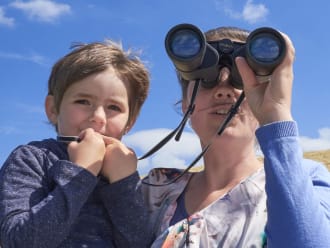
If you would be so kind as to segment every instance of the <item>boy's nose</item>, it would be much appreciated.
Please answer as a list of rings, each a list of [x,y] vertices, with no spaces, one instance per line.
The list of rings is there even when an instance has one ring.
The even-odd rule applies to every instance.
[[[90,120],[91,121],[98,123],[103,123],[101,124],[105,123],[106,118],[106,114],[104,109],[103,106],[98,106],[97,108],[96,106],[92,113]]]

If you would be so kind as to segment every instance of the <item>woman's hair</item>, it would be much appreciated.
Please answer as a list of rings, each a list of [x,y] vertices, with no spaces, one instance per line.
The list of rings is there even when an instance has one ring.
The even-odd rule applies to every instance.
[[[217,41],[223,39],[228,39],[241,42],[245,42],[249,34],[249,31],[240,28],[234,27],[220,27],[213,29],[209,30],[204,33],[205,36],[207,41]],[[182,93],[182,98],[185,98],[189,81],[186,80],[181,77],[178,71],[176,71],[179,82],[181,87]]]
[[[124,51],[121,43],[118,43],[110,40],[106,40],[103,42],[95,42],[87,44],[77,43],[72,46],[72,51],[57,61],[53,67],[48,82],[48,95],[52,95],[54,98],[55,107],[57,112],[59,112],[63,96],[66,91],[70,86],[92,74],[104,71],[110,67],[113,67],[117,75],[122,81],[127,82],[129,89],[129,118],[128,122],[132,124],[134,123],[148,94],[150,81],[150,76],[146,67],[140,59],[137,52],[133,52],[131,49]]]

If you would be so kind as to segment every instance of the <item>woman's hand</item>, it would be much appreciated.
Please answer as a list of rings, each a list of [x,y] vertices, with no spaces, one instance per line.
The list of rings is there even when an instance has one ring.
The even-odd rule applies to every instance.
[[[239,70],[243,82],[245,94],[249,105],[256,118],[258,119],[260,125],[264,125],[271,122],[292,120],[291,109],[292,88],[293,80],[293,65],[295,53],[295,50],[291,41],[288,36],[282,33],[283,36],[286,42],[286,54],[282,63],[276,67],[271,76],[269,82],[264,83],[260,83],[252,70],[249,66],[244,58],[238,57],[235,61]]]

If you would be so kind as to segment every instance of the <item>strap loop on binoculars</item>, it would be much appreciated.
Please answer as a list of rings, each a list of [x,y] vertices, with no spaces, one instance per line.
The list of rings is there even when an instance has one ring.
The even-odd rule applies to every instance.
[[[177,132],[175,139],[178,142],[184,129],[186,123],[190,115],[193,113],[195,105],[194,106],[195,99],[197,95],[198,89],[200,84],[200,80],[196,80],[194,83],[194,86],[190,103],[186,112],[182,120],[178,126],[177,128],[176,128],[151,149],[145,154],[139,158],[137,160],[141,160],[153,154],[166,144]]]

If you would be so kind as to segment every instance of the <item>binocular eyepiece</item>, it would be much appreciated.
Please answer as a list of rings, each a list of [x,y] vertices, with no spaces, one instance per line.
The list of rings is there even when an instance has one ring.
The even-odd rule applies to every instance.
[[[226,67],[230,69],[232,79],[230,83],[237,89],[243,89],[242,80],[234,61],[237,56],[245,57],[249,65],[257,76],[269,76],[278,65],[282,62],[286,52],[286,44],[284,39],[280,33],[274,29],[267,27],[259,28],[250,33],[245,43],[232,41],[229,39],[224,39],[216,41],[207,41],[203,32],[195,26],[190,24],[179,24],[170,29],[165,38],[165,47],[168,54],[180,76],[185,80],[194,80],[201,79],[203,87],[212,88],[218,83],[217,81],[221,68]]]

